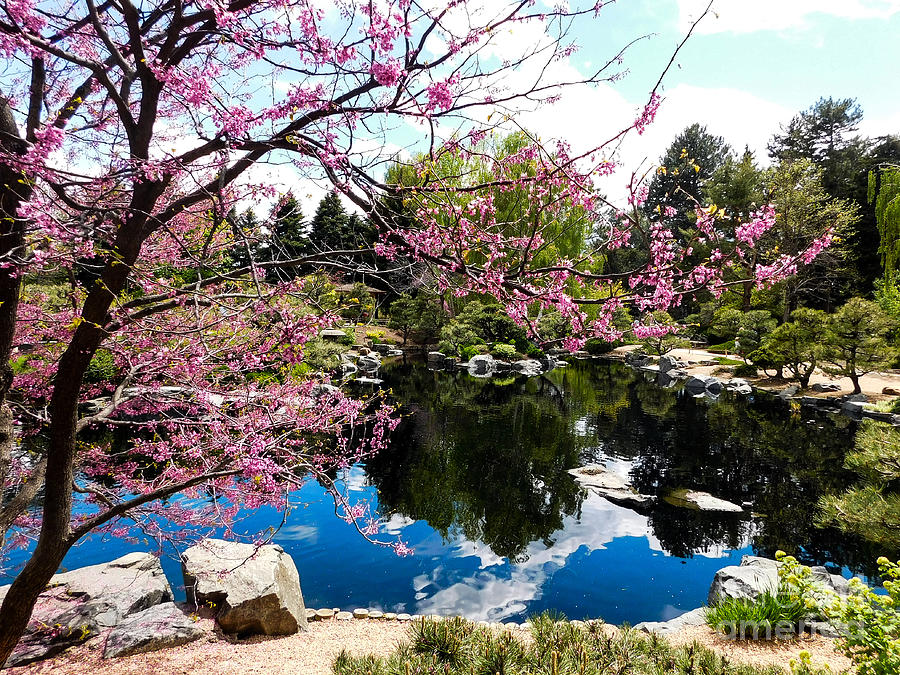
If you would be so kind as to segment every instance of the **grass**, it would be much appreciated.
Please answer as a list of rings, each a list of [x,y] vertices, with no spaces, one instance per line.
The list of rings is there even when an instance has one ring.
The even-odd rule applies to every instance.
[[[777,667],[759,667],[735,664],[698,644],[675,647],[662,638],[625,628],[612,635],[605,630],[602,622],[589,622],[582,626],[570,624],[562,615],[545,613],[530,619],[530,639],[521,639],[512,633],[495,631],[458,618],[439,621],[424,619],[414,622],[408,630],[408,641],[401,643],[390,656],[383,658],[370,656],[354,657],[343,651],[332,664],[333,674],[338,675],[625,675],[774,675],[785,672]],[[825,675],[825,671],[810,671],[811,675]]]
[[[731,637],[742,639],[772,639],[776,637],[785,637],[797,633],[797,626],[806,614],[806,609],[800,604],[792,601],[784,594],[765,592],[753,600],[732,598],[727,598],[707,609],[705,619],[710,627]]]
[[[744,365],[744,362],[741,360],[733,359],[726,357],[722,357],[720,356],[713,359],[721,365],[731,366],[735,366]]]

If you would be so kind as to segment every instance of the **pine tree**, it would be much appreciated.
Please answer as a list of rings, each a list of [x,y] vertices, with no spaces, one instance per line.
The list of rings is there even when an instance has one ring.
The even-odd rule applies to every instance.
[[[703,186],[725,162],[732,150],[722,137],[709,134],[704,126],[694,123],[678,135],[660,160],[660,166],[650,185],[644,209],[650,219],[655,220],[662,218],[667,207],[675,208],[676,214],[672,218],[678,229],[687,229],[693,221],[695,208],[703,197]]]
[[[289,192],[276,207],[270,217],[270,236],[268,237],[265,257],[267,261],[285,261],[292,260],[302,255],[307,242],[304,219],[300,202]],[[267,278],[271,281],[280,281],[295,277],[298,273],[295,266],[271,267],[267,272]]]

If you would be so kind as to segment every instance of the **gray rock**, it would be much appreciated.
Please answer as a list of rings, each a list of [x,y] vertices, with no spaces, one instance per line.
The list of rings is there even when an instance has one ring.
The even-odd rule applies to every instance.
[[[164,602],[172,602],[172,592],[158,559],[150,553],[131,553],[108,563],[81,568],[54,576],[48,585],[48,589],[40,595],[30,622],[6,666],[23,665],[55,655],[74,645],[78,644],[104,630],[116,626],[127,617]],[[0,587],[0,602],[4,598],[9,587]]]
[[[751,385],[745,380],[741,378],[733,378],[722,383],[723,389],[742,395],[747,395],[752,394],[753,390]]]
[[[471,374],[484,376],[489,375],[495,370],[495,361],[491,355],[476,355],[471,358],[467,365],[468,370]]]
[[[841,391],[841,385],[836,382],[829,382],[825,383],[814,383],[811,387],[812,391],[821,393],[828,392],[834,392]]]
[[[567,471],[583,486],[614,503],[620,503],[627,506],[641,505],[655,501],[652,496],[640,494],[622,477],[608,470],[604,465],[594,464]]]
[[[546,354],[541,356],[538,360],[544,372],[548,372],[556,368],[561,365],[565,365],[557,360],[553,355]]]
[[[841,411],[848,416],[855,418],[859,418],[863,415],[864,407],[862,403],[853,401],[844,401],[841,406]]]
[[[279,635],[292,634],[306,628],[306,616],[297,569],[291,557],[278,545],[257,546],[214,539],[208,539],[186,550],[181,559],[188,601],[218,607],[217,620],[222,629],[227,633]]]
[[[340,390],[336,386],[325,383],[320,383],[313,386],[310,391],[313,397],[317,398],[336,395],[340,393]]]
[[[104,649],[104,658],[119,657],[182,645],[204,636],[205,632],[196,620],[187,615],[184,610],[173,603],[169,602],[154,606],[126,618],[109,633]]]
[[[444,367],[445,363],[447,357],[441,352],[437,351],[432,351],[427,353],[427,363],[429,367],[438,369]]]
[[[719,395],[724,387],[718,378],[712,376],[696,375],[690,377],[685,384],[685,388],[689,393],[696,394],[709,394],[715,396]]]
[[[729,566],[717,571],[709,591],[707,601],[708,605],[713,606],[721,600],[729,598],[753,600],[765,592],[776,592],[778,584],[778,573],[776,565],[751,564],[738,566]]]
[[[536,360],[532,360],[523,360],[517,361],[511,364],[514,371],[529,377],[534,377],[540,375],[544,370],[540,362]]]
[[[374,343],[372,346],[372,350],[377,353],[383,356],[387,354],[391,350],[391,346],[385,343]]]
[[[660,373],[667,373],[673,370],[683,370],[687,367],[687,363],[674,357],[666,355],[659,357],[658,366]]]
[[[320,332],[319,336],[324,339],[329,340],[342,340],[347,338],[347,334],[343,330],[335,329],[325,329]]]
[[[373,372],[378,370],[381,366],[381,360],[377,354],[369,354],[364,356],[361,356],[357,362],[357,366],[362,370],[368,372]]]
[[[648,633],[655,633],[663,636],[677,632],[687,626],[700,626],[705,624],[706,608],[698,608],[687,612],[671,620],[663,622],[642,622],[634,626],[635,629]]]
[[[341,364],[341,368],[343,376],[347,376],[359,371],[358,368],[353,363],[345,362]]]
[[[400,349],[390,349],[384,354],[388,357],[394,357],[403,356],[404,352]]]
[[[633,366],[638,368],[649,365],[653,362],[652,358],[640,352],[631,351],[626,354],[625,358],[625,362]]]
[[[868,397],[862,393],[857,394],[853,394],[846,396],[844,400],[849,402],[864,403],[868,401]]]
[[[715,497],[706,492],[690,490],[680,490],[672,493],[665,499],[670,503],[677,506],[683,506],[709,512],[723,512],[740,513],[744,511],[742,507],[738,505],[723,499]]]
[[[791,385],[777,393],[777,397],[783,400],[786,400],[794,396],[799,392],[800,388],[796,385]]]
[[[352,381],[358,384],[367,385],[379,385],[383,383],[383,380],[378,378],[364,377],[357,377]]]

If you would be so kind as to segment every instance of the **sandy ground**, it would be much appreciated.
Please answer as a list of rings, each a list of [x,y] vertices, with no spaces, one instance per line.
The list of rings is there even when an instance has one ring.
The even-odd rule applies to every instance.
[[[883,400],[895,397],[882,394],[884,388],[892,388],[900,392],[900,373],[871,373],[860,378],[861,391],[873,401]],[[710,375],[724,367],[720,365],[704,366],[698,364],[724,355],[699,349],[674,349],[668,355],[692,365],[686,370],[692,374]],[[838,383],[841,387],[841,391],[824,393],[820,395],[833,397],[851,393],[853,389],[852,382],[847,378],[833,377],[817,369],[810,379],[810,385],[818,383]],[[785,380],[768,379],[764,378],[746,378],[755,385],[764,389],[779,390],[785,388],[795,383]],[[623,357],[627,352],[637,348],[635,344],[615,349],[613,353]],[[818,396],[817,392],[805,391],[805,395]],[[739,358],[729,354],[728,358],[739,360]]]
[[[10,675],[57,674],[128,675],[187,674],[202,670],[219,675],[259,674],[278,675],[330,675],[332,660],[343,648],[356,655],[370,654],[387,655],[406,637],[407,624],[394,621],[355,620],[314,622],[309,624],[309,630],[292,636],[233,641],[212,632],[212,621],[204,620],[210,630],[209,637],[190,644],[161,651],[108,660],[102,658],[103,638],[99,637],[59,657],[24,667],[6,670]],[[849,661],[834,649],[834,642],[820,637],[775,643],[732,642],[702,626],[685,628],[669,638],[674,644],[686,644],[696,640],[723,654],[733,661],[761,665],[776,664],[788,669],[789,661],[803,650],[809,651],[815,664],[828,664],[836,674],[850,667]],[[515,634],[526,636],[526,631],[515,630]]]

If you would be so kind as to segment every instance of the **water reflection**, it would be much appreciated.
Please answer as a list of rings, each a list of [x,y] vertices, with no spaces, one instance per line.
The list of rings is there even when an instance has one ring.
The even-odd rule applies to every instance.
[[[378,491],[382,511],[428,522],[447,542],[462,539],[487,546],[494,555],[514,561],[524,570],[531,558],[555,548],[565,557],[561,542],[579,540],[597,549],[622,527],[671,556],[717,555],[749,546],[764,556],[781,549],[792,552],[808,562],[867,571],[878,553],[872,546],[834,530],[815,527],[815,504],[822,493],[842,490],[851,478],[843,468],[843,453],[851,446],[855,424],[844,417],[796,409],[773,397],[742,397],[725,394],[716,402],[660,387],[649,376],[617,363],[576,362],[543,378],[475,379],[463,374],[435,372],[407,362],[386,369],[385,376],[408,416],[398,429],[391,450],[369,464],[366,471]],[[583,494],[566,470],[588,462],[600,462],[629,477],[640,492],[662,496],[681,487],[702,490],[747,507],[754,517],[697,511],[673,506],[661,499],[640,514],[616,507],[621,527],[589,510]]]

